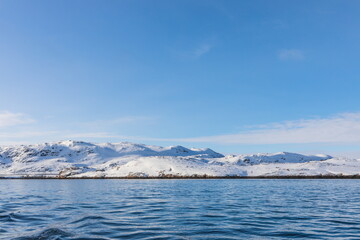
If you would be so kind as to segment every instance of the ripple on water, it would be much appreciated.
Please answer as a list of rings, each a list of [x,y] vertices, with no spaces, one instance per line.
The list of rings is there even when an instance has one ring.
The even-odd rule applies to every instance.
[[[2,222],[14,222],[18,221],[29,222],[44,221],[43,216],[29,215],[17,213],[12,212],[4,215],[0,215],[0,218]]]
[[[93,222],[97,222],[97,223],[102,221],[105,220],[106,220],[106,218],[101,216],[86,216],[84,217],[83,217],[77,220],[70,222],[70,224],[75,224],[85,222],[89,222],[89,224]]]
[[[330,239],[358,238],[360,229],[360,222],[357,218],[360,214],[360,187],[359,180],[202,180],[168,180],[156,181],[136,180],[132,181],[120,180],[90,180],[58,181],[38,180],[6,181],[10,191],[0,195],[0,239],[34,240],[127,239],[278,239]],[[0,184],[0,193],[6,192],[5,184]],[[356,199],[352,201],[343,201],[347,199]],[[39,232],[34,229],[46,229]]]
[[[60,240],[65,239],[72,236],[73,235],[69,233],[57,228],[49,228],[37,234],[32,235],[30,236],[26,236],[15,238],[12,239],[14,240]]]

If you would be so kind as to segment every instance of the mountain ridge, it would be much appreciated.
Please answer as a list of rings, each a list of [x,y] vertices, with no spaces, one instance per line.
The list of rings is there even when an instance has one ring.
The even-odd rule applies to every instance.
[[[0,176],[6,177],[41,176],[76,177],[149,177],[174,176],[182,177],[198,175],[217,176],[297,176],[331,175],[338,174],[349,175],[360,174],[360,161],[355,159],[337,158],[324,154],[312,155],[306,155],[286,152],[230,155],[224,155],[209,148],[187,148],[180,145],[165,147],[127,142],[111,143],[95,143],[67,140],[56,142],[38,144],[11,146],[0,146]]]

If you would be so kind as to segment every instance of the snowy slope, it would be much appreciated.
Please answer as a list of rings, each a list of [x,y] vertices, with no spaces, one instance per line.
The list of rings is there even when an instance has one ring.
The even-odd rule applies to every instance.
[[[360,160],[333,158],[327,155],[314,155],[310,156],[284,152],[272,154],[232,155],[225,156],[210,149],[191,149],[180,146],[162,147],[131,143],[127,142],[98,144],[76,141],[61,141],[61,142],[5,147],[0,147],[0,177],[46,176],[57,177],[159,177],[169,176],[171,177],[182,176],[301,176],[324,175],[353,175],[360,174]]]
[[[245,165],[249,164],[251,165],[255,164],[270,163],[302,163],[312,161],[319,161],[331,158],[331,156],[322,154],[308,156],[295,153],[281,152],[279,153],[273,153],[271,154],[267,153],[263,154],[241,155],[229,155],[225,157],[222,159],[223,161],[240,165]]]

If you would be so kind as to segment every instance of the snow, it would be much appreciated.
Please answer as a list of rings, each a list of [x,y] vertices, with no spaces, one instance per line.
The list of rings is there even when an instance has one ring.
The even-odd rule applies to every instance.
[[[187,148],[180,146],[160,147],[126,142],[114,143],[104,143],[98,144],[71,140],[51,143],[46,143],[34,145],[27,145],[0,147],[0,177],[37,177],[41,176],[56,177],[157,177],[165,177],[214,176],[303,176],[332,175],[360,175],[360,160],[347,158],[335,158],[325,154],[313,155],[305,155],[287,152],[273,153],[262,153],[246,155],[229,155],[225,156],[210,149]]]

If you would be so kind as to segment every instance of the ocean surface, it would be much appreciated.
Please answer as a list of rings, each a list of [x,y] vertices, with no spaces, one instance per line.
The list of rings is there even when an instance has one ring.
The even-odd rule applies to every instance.
[[[102,180],[0,180],[0,239],[30,240],[61,239],[297,239],[360,239],[360,180],[339,179],[331,180],[321,179],[317,180],[307,179],[259,179],[163,180]]]

